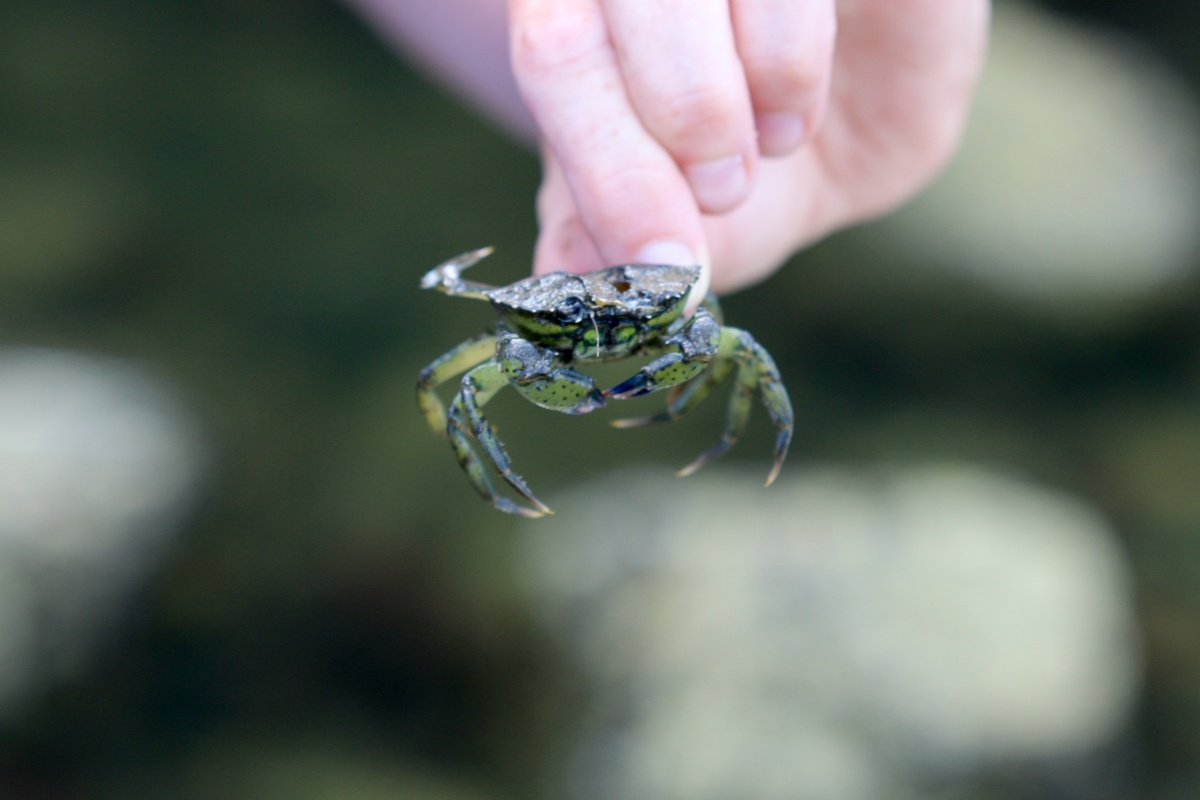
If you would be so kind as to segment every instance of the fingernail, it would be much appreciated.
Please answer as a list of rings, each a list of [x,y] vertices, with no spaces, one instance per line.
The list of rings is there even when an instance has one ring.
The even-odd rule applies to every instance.
[[[692,266],[698,263],[696,256],[688,247],[679,242],[667,241],[654,241],[642,247],[634,257],[633,263],[646,264],[658,264],[680,266]]]
[[[756,116],[756,123],[760,152],[767,156],[783,155],[797,148],[802,144],[805,134],[805,125],[800,115],[791,113],[765,113]]]
[[[684,170],[701,209],[709,213],[719,213],[730,209],[743,199],[748,187],[748,177],[744,158],[740,154],[731,157],[690,165]]]

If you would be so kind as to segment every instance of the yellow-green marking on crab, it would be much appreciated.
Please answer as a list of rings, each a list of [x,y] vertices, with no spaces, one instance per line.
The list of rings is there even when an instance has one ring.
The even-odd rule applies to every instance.
[[[725,452],[738,440],[748,421],[757,391],[776,430],[773,465],[766,484],[774,482],[785,458],[793,430],[793,409],[775,364],[765,349],[746,331],[722,325],[717,299],[709,296],[689,320],[681,317],[689,293],[701,274],[699,266],[620,265],[581,275],[560,272],[521,280],[503,288],[462,280],[461,273],[491,252],[488,248],[461,254],[426,273],[420,285],[450,295],[489,300],[500,317],[495,332],[472,337],[431,362],[419,375],[417,402],[431,429],[448,438],[457,459],[478,492],[498,510],[536,518],[553,512],[532,493],[521,476],[514,471],[505,448],[481,409],[503,386],[510,385],[534,405],[568,414],[588,413],[613,400],[622,400],[669,388],[667,407],[657,414],[613,422],[619,428],[674,421],[699,405],[733,370],[737,370],[723,434],[718,443],[678,473],[687,476]],[[572,368],[580,362],[619,360],[646,355],[653,359],[627,380],[602,392],[590,377]],[[529,504],[524,506],[498,494],[483,461]],[[436,391],[440,385],[461,374],[460,387],[447,411]]]

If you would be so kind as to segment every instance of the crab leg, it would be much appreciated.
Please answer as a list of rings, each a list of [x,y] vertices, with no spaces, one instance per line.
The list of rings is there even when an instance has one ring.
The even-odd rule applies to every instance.
[[[727,377],[736,362],[726,358],[717,358],[703,375],[683,384],[675,385],[668,394],[668,402],[665,409],[657,413],[640,417],[618,419],[610,423],[616,428],[630,428],[676,421],[700,405],[716,387]]]
[[[726,378],[734,363],[728,359],[715,358],[703,376],[674,386],[670,389],[666,408],[658,413],[641,417],[620,419],[611,422],[612,426],[620,428],[629,428],[675,421],[700,405],[717,385]],[[723,325],[723,314],[716,296],[710,295],[702,303],[701,308],[707,311],[718,325]]]
[[[494,359],[472,368],[462,379],[462,388],[450,405],[446,429],[453,449],[460,464],[479,493],[499,510],[533,518],[554,513],[532,493],[521,476],[512,470],[510,458],[492,426],[482,414],[482,408],[508,381]],[[472,437],[478,442],[489,462],[509,485],[532,504],[534,508],[525,508],[497,494],[487,473],[471,445]]]
[[[417,385],[417,399],[418,405],[430,428],[439,435],[446,435],[447,425],[445,406],[434,390],[442,383],[490,358],[496,352],[496,336],[489,333],[479,335],[463,342],[433,361],[420,372]]]
[[[776,478],[784,461],[793,431],[793,413],[789,398],[777,368],[768,352],[747,332],[736,328],[723,327],[717,363],[738,363],[738,374],[728,408],[725,428],[720,442],[678,472],[682,477],[691,474],[721,455],[735,443],[743,432],[750,417],[754,391],[758,389],[769,416],[777,431],[773,467],[764,485],[770,486]]]
[[[461,279],[461,272],[469,268],[493,252],[493,247],[487,247],[464,253],[445,262],[426,273],[421,280],[421,288],[432,289],[453,296],[463,296],[478,299],[487,299],[486,292],[494,287],[476,282]]]
[[[664,345],[672,350],[648,363],[634,376],[604,392],[604,396],[616,399],[630,399],[661,389],[681,384],[698,376],[706,369],[718,351],[722,328],[708,311],[701,307],[680,332],[664,341]]]
[[[777,430],[774,465],[765,485],[769,486],[776,478],[786,455],[793,429],[793,414],[789,399],[777,369],[769,354],[747,332],[727,326],[722,329],[720,350],[707,373],[687,384],[673,388],[667,408],[657,414],[613,421],[613,426],[625,428],[675,421],[698,406],[735,366],[739,367],[736,382],[730,399],[722,438],[716,445],[679,471],[678,475],[687,476],[714,460],[735,444],[747,425],[751,413],[754,390],[759,390],[768,413]]]

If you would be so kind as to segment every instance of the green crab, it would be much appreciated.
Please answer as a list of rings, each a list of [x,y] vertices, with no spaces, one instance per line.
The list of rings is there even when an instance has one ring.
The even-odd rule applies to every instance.
[[[608,400],[624,400],[671,387],[665,410],[648,416],[617,420],[612,424],[623,428],[676,420],[697,406],[737,366],[737,376],[721,441],[677,473],[686,476],[718,457],[737,441],[749,418],[754,393],[757,389],[777,431],[773,466],[767,480],[768,487],[779,473],[792,435],[793,411],[772,356],[747,332],[722,325],[718,302],[710,295],[689,319],[682,317],[688,295],[700,275],[699,266],[619,265],[581,275],[558,272],[522,280],[505,287],[494,287],[461,279],[461,273],[492,252],[490,247],[462,254],[427,272],[420,286],[450,295],[489,300],[501,318],[494,331],[468,339],[429,364],[419,375],[416,400],[431,429],[448,437],[458,461],[479,493],[498,510],[534,518],[553,513],[512,469],[510,457],[481,409],[500,389],[509,384],[535,405],[567,414],[584,414],[604,406]],[[607,390],[600,390],[590,377],[572,368],[581,362],[619,360],[642,355],[653,358],[632,377]],[[470,440],[475,439],[488,463],[532,507],[526,507],[498,494]],[[459,390],[447,410],[435,391],[441,384],[464,372]]]

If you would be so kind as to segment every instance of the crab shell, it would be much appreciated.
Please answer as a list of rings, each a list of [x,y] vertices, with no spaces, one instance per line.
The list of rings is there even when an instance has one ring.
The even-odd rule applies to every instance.
[[[489,289],[483,293],[500,313],[527,314],[569,323],[594,318],[650,319],[679,304],[700,278],[700,266],[681,266],[629,264],[610,267],[583,275],[559,272],[525,279],[504,287]]]

